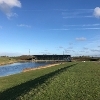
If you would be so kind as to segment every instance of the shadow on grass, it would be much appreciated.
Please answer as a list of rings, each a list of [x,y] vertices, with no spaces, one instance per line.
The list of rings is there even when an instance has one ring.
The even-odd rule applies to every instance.
[[[50,78],[52,78],[54,76],[63,72],[67,69],[76,65],[77,64],[74,64],[63,68],[61,68],[55,71],[48,74],[46,74],[43,76],[41,76],[32,80],[26,82],[11,88],[7,89],[7,90],[2,92],[1,94],[0,92],[0,100],[16,100],[16,98],[22,94],[24,94],[32,89],[34,89],[45,82],[47,80]]]

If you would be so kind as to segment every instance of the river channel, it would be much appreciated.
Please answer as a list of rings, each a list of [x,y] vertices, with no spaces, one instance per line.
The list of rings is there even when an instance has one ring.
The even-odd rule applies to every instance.
[[[15,74],[20,73],[24,70],[22,69],[30,68],[34,68],[47,65],[48,64],[50,63],[42,62],[27,62],[21,63],[23,62],[19,63],[21,62],[17,63],[15,63],[7,65],[0,66],[0,77],[8,76],[11,75]]]

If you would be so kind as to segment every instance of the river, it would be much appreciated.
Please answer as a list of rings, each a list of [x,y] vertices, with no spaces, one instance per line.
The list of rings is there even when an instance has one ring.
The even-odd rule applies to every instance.
[[[15,74],[20,73],[24,70],[22,69],[29,68],[35,68],[40,66],[44,66],[50,63],[38,62],[25,62],[23,63],[15,63],[7,65],[0,66],[0,77],[8,76],[11,75]]]

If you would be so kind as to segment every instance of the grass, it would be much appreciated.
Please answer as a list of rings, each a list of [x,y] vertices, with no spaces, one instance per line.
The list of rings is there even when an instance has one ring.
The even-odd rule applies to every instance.
[[[0,57],[0,65],[3,65],[13,63],[17,61],[16,59],[8,57]]]
[[[45,69],[37,70],[19,74],[9,76],[9,77],[0,78],[0,96],[1,100],[100,100],[100,64],[96,62],[85,62],[74,63],[73,62],[64,64],[58,66]]]

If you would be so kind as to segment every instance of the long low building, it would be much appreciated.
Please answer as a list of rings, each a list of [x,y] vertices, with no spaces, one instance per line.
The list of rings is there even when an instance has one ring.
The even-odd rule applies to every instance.
[[[54,60],[61,61],[59,60],[67,61],[71,61],[71,55],[33,55],[34,59],[37,60]]]

